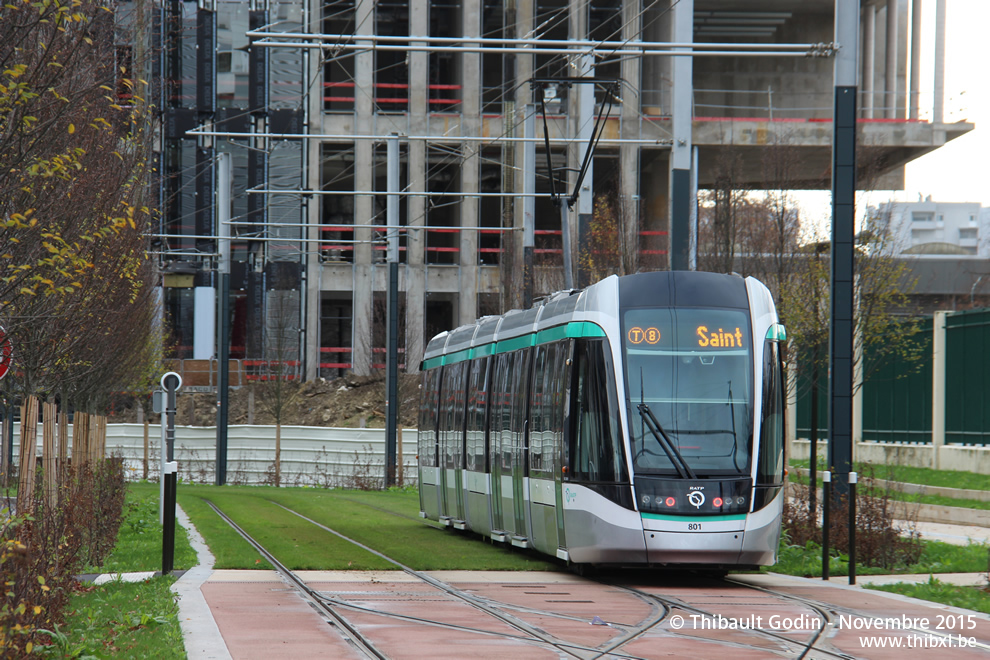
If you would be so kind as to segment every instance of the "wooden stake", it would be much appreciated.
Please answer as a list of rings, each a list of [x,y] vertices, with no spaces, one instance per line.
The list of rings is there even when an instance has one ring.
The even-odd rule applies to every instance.
[[[73,429],[72,452],[73,463],[77,470],[81,471],[88,462],[89,420],[88,414],[77,410],[74,417]]]
[[[57,407],[53,402],[45,402],[43,406],[43,444],[42,455],[44,495],[47,508],[51,508],[55,506],[57,498],[58,470],[56,448]]]
[[[404,485],[403,451],[402,440],[402,428],[400,423],[397,427],[397,484],[401,489]]]
[[[143,448],[143,479],[147,481],[149,472],[149,420],[145,418],[144,423]]]
[[[37,457],[36,443],[38,414],[38,401],[36,397],[30,395],[21,410],[21,463],[19,464],[20,474],[17,504],[18,513],[33,511],[34,501],[35,474]]]
[[[67,481],[68,465],[68,414],[63,410],[58,413],[58,467],[59,483],[64,485]]]

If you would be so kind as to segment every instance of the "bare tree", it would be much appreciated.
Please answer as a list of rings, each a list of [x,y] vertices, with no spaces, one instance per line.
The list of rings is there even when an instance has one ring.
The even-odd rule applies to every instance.
[[[625,233],[622,228],[624,220],[620,205],[613,193],[595,196],[592,218],[579,248],[578,263],[584,285],[591,284],[614,274],[619,275],[625,274],[623,255],[627,252],[624,242]]]
[[[273,485],[281,486],[281,425],[289,408],[299,395],[298,382],[301,374],[299,359],[299,324],[298,303],[299,293],[296,289],[276,288],[268,292],[265,337],[265,361],[253,384],[256,399],[265,413],[271,416],[276,427]]]

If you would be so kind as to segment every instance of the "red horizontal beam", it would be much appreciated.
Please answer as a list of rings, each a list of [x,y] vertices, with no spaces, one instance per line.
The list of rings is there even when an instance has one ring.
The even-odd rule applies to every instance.
[[[339,87],[350,88],[356,87],[354,81],[341,81],[337,82],[323,82],[324,88],[335,88]],[[463,86],[455,84],[431,84],[427,87],[432,90],[460,90]],[[374,88],[399,89],[408,89],[410,85],[399,83],[375,83]]]

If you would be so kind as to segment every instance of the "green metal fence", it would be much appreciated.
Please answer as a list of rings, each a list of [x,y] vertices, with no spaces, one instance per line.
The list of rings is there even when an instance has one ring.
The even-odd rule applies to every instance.
[[[862,411],[863,425],[862,436],[864,441],[919,443],[932,443],[932,319],[928,318],[918,322],[918,332],[912,339],[919,356],[916,360],[907,359],[899,354],[885,356],[877,362],[876,367],[867,377],[862,387]]]
[[[932,442],[933,320],[928,318],[918,321],[920,332],[915,336],[921,359],[908,361],[898,355],[891,355],[878,362],[862,386],[863,441],[928,444]],[[945,444],[990,445],[990,308],[947,314],[945,324]],[[810,430],[810,387],[806,381],[799,384],[796,417],[798,438],[807,438]],[[828,386],[827,373],[819,376],[819,438],[826,439],[828,434]]]
[[[868,354],[864,364],[869,372],[862,386],[862,413],[863,439],[867,441],[913,443],[930,443],[932,432],[932,318],[918,320],[918,331],[914,338],[921,357],[917,360],[909,360],[897,354],[876,358]],[[811,388],[807,378],[799,381],[796,417],[797,437],[809,438],[811,415]],[[828,371],[823,369],[819,376],[818,437],[823,440],[828,438]]]
[[[975,445],[990,445],[990,364],[990,310],[982,309],[961,313],[951,314],[946,317],[946,370],[945,401],[945,442]]]

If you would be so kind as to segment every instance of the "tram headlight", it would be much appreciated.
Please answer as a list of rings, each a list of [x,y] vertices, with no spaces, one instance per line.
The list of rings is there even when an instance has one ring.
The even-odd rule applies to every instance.
[[[717,497],[712,500],[713,507],[717,508],[721,508],[723,504],[723,500],[721,497]]]
[[[673,507],[676,503],[676,501],[674,497],[667,497],[665,501],[666,506],[671,507]]]

